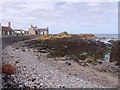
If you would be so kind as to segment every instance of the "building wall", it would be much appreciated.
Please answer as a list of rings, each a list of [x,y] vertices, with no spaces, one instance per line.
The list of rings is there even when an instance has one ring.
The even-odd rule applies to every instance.
[[[2,27],[0,22],[0,38],[2,35]]]
[[[28,34],[32,35],[36,35],[37,34],[35,29],[31,28],[28,30]]]
[[[21,34],[21,31],[13,31],[16,33]]]
[[[21,31],[24,35],[25,31],[24,30]]]
[[[2,31],[2,35],[5,36],[15,35],[14,34],[14,32],[10,31]]]
[[[25,31],[24,34],[28,34],[28,31]]]
[[[48,27],[46,28],[37,28],[37,26],[34,27],[32,24],[29,30],[28,29],[28,34],[31,35],[45,35],[49,34]]]
[[[14,32],[12,28],[11,27],[11,22],[8,22],[8,26],[5,28],[5,27],[1,25],[1,22],[0,24],[1,36],[7,36],[14,35]],[[5,30],[3,29],[4,27],[5,29]]]
[[[0,38],[2,35],[2,30],[0,30]]]
[[[47,35],[48,33],[48,31],[43,31],[43,36],[44,34]]]
[[[2,31],[2,35],[4,36],[8,35],[8,32],[6,31]]]
[[[49,34],[48,29],[43,29],[45,30],[39,29],[38,30],[38,35],[45,35]]]

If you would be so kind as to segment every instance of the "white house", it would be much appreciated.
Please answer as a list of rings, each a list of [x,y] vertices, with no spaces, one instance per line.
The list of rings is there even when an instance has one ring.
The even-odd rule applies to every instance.
[[[15,34],[18,35],[23,35],[28,33],[24,30],[22,29],[14,29]]]

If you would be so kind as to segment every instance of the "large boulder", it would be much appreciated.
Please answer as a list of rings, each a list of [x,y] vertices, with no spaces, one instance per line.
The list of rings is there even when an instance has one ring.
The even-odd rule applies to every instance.
[[[110,56],[110,62],[116,62],[114,61],[118,62],[115,64],[120,65],[120,41],[114,41],[112,44],[112,46]]]

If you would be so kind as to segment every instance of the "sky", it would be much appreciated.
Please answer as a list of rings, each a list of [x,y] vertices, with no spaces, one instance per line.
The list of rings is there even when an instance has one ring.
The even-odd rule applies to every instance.
[[[61,2],[27,2],[20,0],[23,2],[5,2],[1,3],[2,8],[1,9],[2,13],[1,20],[0,18],[2,26],[8,25],[8,21],[12,23],[12,28],[15,29],[22,29],[27,30],[30,28],[31,24],[38,27],[39,28],[43,28],[48,27],[50,31],[51,34],[58,33],[65,31],[66,31],[69,33],[77,34],[82,33],[104,34],[117,34],[118,32],[118,2],[96,2],[98,1],[92,2],[71,2],[62,0]]]

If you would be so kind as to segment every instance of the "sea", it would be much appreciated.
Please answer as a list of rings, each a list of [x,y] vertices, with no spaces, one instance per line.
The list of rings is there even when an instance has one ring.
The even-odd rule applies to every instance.
[[[118,34],[94,34],[98,37],[102,37],[111,38],[118,38]]]
[[[110,43],[109,41],[111,40],[115,41],[119,39],[118,36],[120,35],[116,34],[95,34],[95,35],[97,39],[95,40],[100,40],[102,42],[111,44]]]

